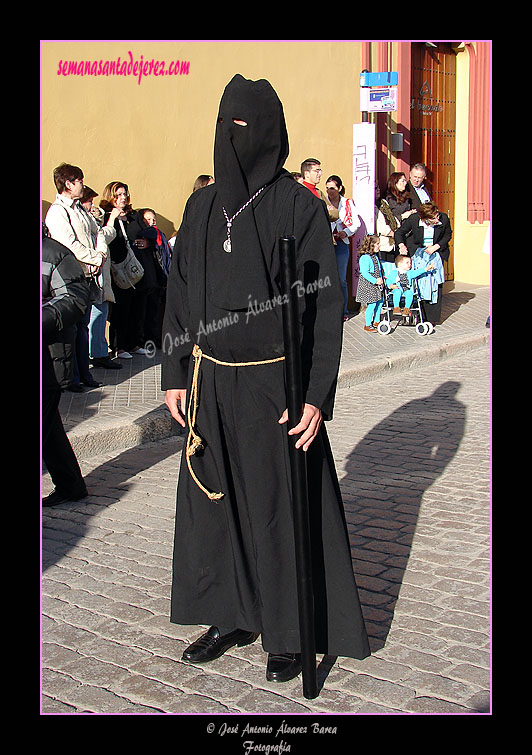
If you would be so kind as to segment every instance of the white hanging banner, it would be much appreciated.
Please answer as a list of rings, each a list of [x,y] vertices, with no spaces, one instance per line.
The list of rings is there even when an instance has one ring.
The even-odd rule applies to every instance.
[[[353,124],[353,198],[359,214],[363,221],[367,234],[374,234],[374,229],[375,182],[375,123],[363,123]]]

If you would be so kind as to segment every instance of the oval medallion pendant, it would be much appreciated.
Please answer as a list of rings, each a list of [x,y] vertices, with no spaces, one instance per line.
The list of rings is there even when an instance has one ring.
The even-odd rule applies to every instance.
[[[226,253],[231,253],[231,242],[229,238],[223,243],[223,248]]]

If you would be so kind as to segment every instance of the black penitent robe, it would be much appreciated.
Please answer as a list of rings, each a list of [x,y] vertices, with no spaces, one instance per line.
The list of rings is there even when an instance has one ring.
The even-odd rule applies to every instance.
[[[196,426],[205,443],[205,451],[190,458],[195,474],[208,489],[225,493],[219,502],[210,501],[192,479],[183,455],[178,486],[171,605],[171,622],[236,627],[261,633],[263,646],[267,652],[296,652],[300,650],[289,456],[287,426],[277,424],[285,408],[284,362],[255,366],[229,367],[202,360],[199,381],[199,405]],[[163,389],[190,387],[193,343],[197,343],[204,353],[229,362],[260,361],[283,355],[282,299],[279,287],[279,239],[283,234],[296,236],[305,401],[321,408],[325,419],[331,419],[341,348],[343,303],[329,225],[324,204],[284,171],[252,204],[261,245],[270,296],[265,302],[250,298],[246,308],[228,311],[214,302],[217,283],[216,254],[223,255],[222,244],[227,232],[215,183],[190,196],[176,241],[168,285],[163,337]],[[339,487],[324,425],[307,452],[316,626],[316,652],[364,659],[370,652],[352,568],[348,538]]]

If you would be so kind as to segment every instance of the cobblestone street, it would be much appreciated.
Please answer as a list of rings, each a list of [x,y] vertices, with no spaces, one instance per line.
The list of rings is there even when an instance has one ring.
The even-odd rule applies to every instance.
[[[265,681],[266,657],[259,640],[250,646],[233,649],[205,667],[195,667],[180,661],[181,653],[202,628],[171,625],[168,619],[175,494],[182,438],[174,436],[127,449],[101,452],[80,461],[90,494],[86,500],[43,510],[42,638],[42,713],[151,714],[371,714],[486,713],[490,711],[490,349],[484,345],[459,356],[338,390],[334,418],[328,428],[343,495],[355,571],[373,655],[362,662],[347,658],[318,657],[319,697],[309,701],[302,696],[300,677],[282,685]],[[47,473],[43,478],[43,495],[53,488]]]

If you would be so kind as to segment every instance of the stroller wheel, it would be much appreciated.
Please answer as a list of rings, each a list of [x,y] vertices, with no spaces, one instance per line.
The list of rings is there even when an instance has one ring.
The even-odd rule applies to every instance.
[[[415,328],[418,335],[424,335],[422,336],[429,334],[431,331],[431,324],[429,323],[424,322],[422,323],[418,323]]]
[[[382,335],[386,335],[390,333],[391,331],[391,326],[389,322],[385,320],[381,321],[383,322],[380,322],[377,328],[378,332]]]

